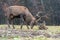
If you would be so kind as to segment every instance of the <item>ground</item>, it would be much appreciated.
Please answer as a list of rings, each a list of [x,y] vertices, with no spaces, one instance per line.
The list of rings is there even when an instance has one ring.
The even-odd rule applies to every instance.
[[[38,26],[34,26],[34,28],[32,29],[27,29],[25,25],[23,26],[23,30],[22,28],[21,30],[19,25],[15,25],[15,29],[12,29],[12,25],[11,28],[8,28],[7,25],[0,25],[0,39],[3,40],[60,40],[60,26],[46,26],[49,28],[46,30],[40,30],[39,31]]]

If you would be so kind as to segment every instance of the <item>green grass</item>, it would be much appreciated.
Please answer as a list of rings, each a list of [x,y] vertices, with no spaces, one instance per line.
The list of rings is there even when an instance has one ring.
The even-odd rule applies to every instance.
[[[11,38],[5,38],[7,37],[0,38],[2,40],[60,40],[60,38],[48,38],[43,36],[39,37],[41,36],[35,36],[34,38],[28,37],[23,37],[25,38],[18,36]],[[47,25],[48,29],[44,31],[48,32],[46,33],[51,32],[52,34],[59,33],[60,33],[60,26],[48,26]],[[15,29],[20,30],[20,25],[14,25],[15,27]],[[24,25],[22,30],[27,31],[31,29],[26,29],[28,28]],[[35,31],[39,30],[38,27],[39,26],[34,26],[33,30]],[[3,29],[7,27],[7,25],[0,25],[0,28],[4,28]],[[12,29],[12,26],[11,27]]]
[[[60,38],[51,38],[41,37],[29,38],[24,38],[20,37],[22,38],[0,38],[0,40],[60,40]]]
[[[48,30],[46,31],[49,31],[53,33],[60,33],[60,26],[48,26]]]

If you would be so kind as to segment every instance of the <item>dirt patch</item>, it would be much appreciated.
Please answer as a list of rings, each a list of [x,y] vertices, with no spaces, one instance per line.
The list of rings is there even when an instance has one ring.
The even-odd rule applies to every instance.
[[[36,30],[38,31],[30,30],[26,31],[22,30],[10,29],[0,29],[0,37],[13,37],[17,36],[24,37],[29,37],[40,36],[44,36],[50,38],[51,37],[56,38],[60,38],[60,34],[54,34],[54,36],[51,32],[47,32],[44,30]]]

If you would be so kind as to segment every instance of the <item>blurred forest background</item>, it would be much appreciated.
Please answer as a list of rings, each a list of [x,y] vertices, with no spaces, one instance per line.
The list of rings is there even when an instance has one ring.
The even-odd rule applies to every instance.
[[[46,24],[49,25],[60,25],[60,0],[0,0],[0,24],[5,24],[6,22],[6,18],[4,17],[4,13],[2,9],[3,2],[4,3],[5,3],[9,5],[9,6],[16,5],[21,5],[25,6],[29,9],[33,16],[36,16],[37,13],[41,11],[45,13],[50,15],[48,20],[46,20]],[[15,18],[15,22],[14,20],[15,24],[19,24],[19,20],[16,20]]]

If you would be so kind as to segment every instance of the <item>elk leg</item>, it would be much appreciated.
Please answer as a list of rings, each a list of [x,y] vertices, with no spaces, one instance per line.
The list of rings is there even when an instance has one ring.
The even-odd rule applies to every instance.
[[[34,25],[33,26],[32,24],[31,29],[33,29]]]
[[[29,29],[28,24],[24,21],[28,29]]]
[[[20,26],[21,28],[19,29],[22,29],[21,20],[21,18],[19,18]]]
[[[15,29],[13,20],[11,20],[11,23],[13,27],[13,29]]]
[[[33,22],[32,20],[30,24],[31,28],[32,30],[34,26],[33,23]]]
[[[21,19],[20,18],[21,22],[20,20],[21,24],[21,30],[23,26],[23,20],[24,22],[23,15],[20,15]]]
[[[23,21],[21,17],[21,28],[21,30],[23,26],[23,22],[22,21]]]
[[[22,20],[20,18],[21,28],[22,30],[23,25],[22,21],[21,23]]]
[[[21,30],[23,26],[23,25],[22,23],[21,26]]]
[[[26,24],[26,25],[29,30],[28,24]]]
[[[11,21],[7,19],[7,23],[9,28],[10,28],[10,24],[9,21]]]

